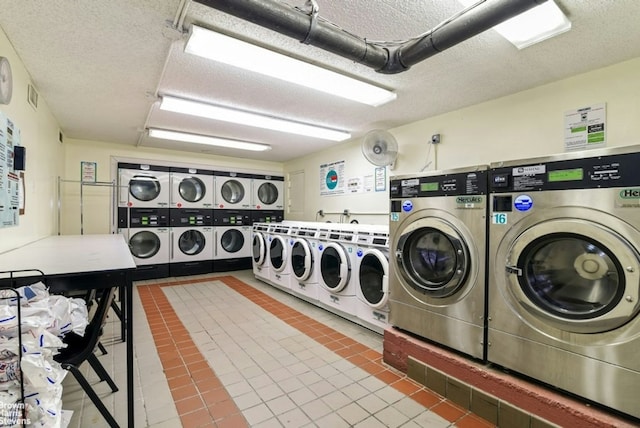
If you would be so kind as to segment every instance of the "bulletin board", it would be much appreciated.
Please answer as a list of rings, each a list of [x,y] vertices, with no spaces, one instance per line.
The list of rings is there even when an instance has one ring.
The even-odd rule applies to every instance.
[[[14,147],[20,145],[20,131],[8,117],[2,112],[0,112],[0,227],[10,227],[17,226],[19,222],[19,218],[21,193],[21,182],[20,177],[14,169]]]

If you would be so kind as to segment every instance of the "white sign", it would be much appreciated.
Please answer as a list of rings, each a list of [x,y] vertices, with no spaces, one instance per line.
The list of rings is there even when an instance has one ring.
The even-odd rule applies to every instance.
[[[14,126],[13,122],[0,111],[0,227],[9,227],[18,225],[20,201],[20,178],[14,170],[13,155],[14,157],[14,146],[20,145],[20,130]]]
[[[327,196],[342,195],[346,193],[345,172],[345,160],[324,164],[320,166],[320,192],[321,196]]]
[[[595,105],[581,108],[565,112],[565,118],[564,123],[565,129],[564,136],[565,151],[589,149],[604,146],[606,142],[606,104],[603,103]]]

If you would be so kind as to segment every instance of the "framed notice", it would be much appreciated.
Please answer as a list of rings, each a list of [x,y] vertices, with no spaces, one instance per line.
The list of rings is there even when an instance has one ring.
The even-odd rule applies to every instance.
[[[81,161],[81,181],[86,182],[95,183],[97,180],[97,162],[91,162]]]

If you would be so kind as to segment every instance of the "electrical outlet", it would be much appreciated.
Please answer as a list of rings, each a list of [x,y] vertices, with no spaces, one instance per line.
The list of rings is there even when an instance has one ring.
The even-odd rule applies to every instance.
[[[431,137],[431,144],[439,144],[440,142],[441,137],[440,134],[433,134]]]

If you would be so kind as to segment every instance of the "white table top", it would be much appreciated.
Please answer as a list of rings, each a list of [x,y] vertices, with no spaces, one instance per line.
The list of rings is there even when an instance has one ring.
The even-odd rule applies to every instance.
[[[111,270],[134,269],[136,265],[128,246],[123,236],[119,234],[102,234],[100,235],[62,235],[50,236],[9,251],[0,254],[0,271],[4,271],[28,269],[38,269],[49,275],[107,271]]]

